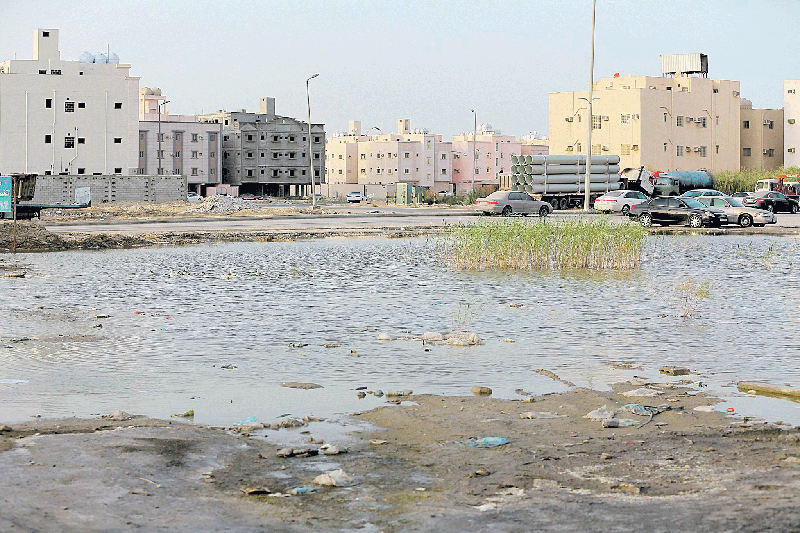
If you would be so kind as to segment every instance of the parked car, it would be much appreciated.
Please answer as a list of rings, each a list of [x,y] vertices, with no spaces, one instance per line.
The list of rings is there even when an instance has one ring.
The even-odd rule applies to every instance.
[[[357,192],[352,192],[347,194],[346,198],[347,202],[352,203],[359,203],[363,201],[367,201],[367,197],[360,192],[356,191]]]
[[[325,196],[319,193],[315,193],[315,201],[318,203],[327,199]],[[305,195],[304,197],[303,195],[303,200],[311,201],[311,195]]]
[[[663,225],[678,224],[684,224],[696,228],[704,226],[717,226],[727,223],[727,216],[722,210],[706,206],[692,198],[670,197],[661,197],[630,207],[629,216],[637,218],[642,225],[649,226],[655,223]]]
[[[243,194],[239,196],[240,199],[245,200],[255,200],[255,195],[251,194]]]
[[[694,190],[686,191],[678,197],[688,198],[710,196],[714,197],[727,196],[720,191],[712,189],[692,189]]]
[[[617,190],[606,193],[595,200],[594,209],[599,211],[620,212],[626,216],[631,206],[647,201],[648,197],[641,192],[628,190]]]
[[[796,200],[790,199],[778,192],[772,191],[761,191],[745,199],[744,205],[774,212],[782,212],[796,213],[800,210],[800,206]]]
[[[497,191],[485,197],[476,200],[476,210],[484,214],[500,214],[504,216],[509,216],[513,214],[520,214],[524,215],[533,214],[537,214],[541,217],[547,216],[553,211],[553,207],[547,202],[535,199],[525,192],[519,191],[505,191]]]
[[[199,201],[203,199],[203,197],[196,192],[190,190],[187,194],[187,200],[190,201]]]
[[[737,224],[743,227],[748,227],[752,225],[759,226],[763,226],[766,224],[773,224],[777,222],[777,218],[772,212],[744,206],[737,198],[729,197],[717,197],[705,196],[697,198],[697,201],[707,206],[720,209],[727,213],[727,224]]]
[[[745,198],[746,198],[755,194],[754,192],[736,192],[731,195],[730,196],[737,199],[741,202],[743,202]]]

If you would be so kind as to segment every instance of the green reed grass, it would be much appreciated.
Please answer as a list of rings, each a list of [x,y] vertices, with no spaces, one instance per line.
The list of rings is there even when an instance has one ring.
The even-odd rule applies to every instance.
[[[743,169],[737,172],[725,171],[721,172],[715,176],[716,188],[722,192],[729,194],[739,192],[754,191],[757,180],[768,179],[777,179],[780,174],[800,174],[800,168],[796,167],[783,167],[778,169],[772,170]]]
[[[496,271],[517,270],[537,271],[542,270],[630,270],[638,268],[644,243],[649,230],[631,221],[613,225],[605,218],[590,220],[578,218],[555,221],[548,219],[481,220],[473,224],[453,226],[443,238],[442,249],[446,265],[456,270],[492,270]]]

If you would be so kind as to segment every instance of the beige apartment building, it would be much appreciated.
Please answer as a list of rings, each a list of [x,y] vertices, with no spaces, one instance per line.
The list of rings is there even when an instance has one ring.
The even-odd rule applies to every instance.
[[[783,125],[784,139],[784,162],[787,167],[796,166],[800,166],[800,80],[784,80],[784,121]]]
[[[744,169],[771,170],[782,167],[784,162],[784,130],[783,125],[784,109],[752,109],[752,102],[743,98],[741,102],[741,131],[740,135],[741,149],[740,167]]]
[[[631,76],[603,78],[595,82],[592,118],[588,114],[589,91],[549,93],[550,154],[586,154],[589,120],[592,128],[592,155],[620,155],[622,168],[636,168],[643,166],[654,171],[707,169],[713,173],[725,170],[737,171],[740,163],[740,82],[696,77],[675,73],[674,77]]]
[[[350,192],[358,191],[376,198],[391,197],[396,193],[396,183],[411,183],[438,192],[452,191],[451,182],[451,143],[442,141],[441,135],[433,134],[426,129],[412,129],[410,119],[399,119],[397,134],[386,134],[376,127],[371,127],[363,135],[360,121],[350,121],[348,132],[335,134],[326,142],[326,167],[329,196],[343,196]]]

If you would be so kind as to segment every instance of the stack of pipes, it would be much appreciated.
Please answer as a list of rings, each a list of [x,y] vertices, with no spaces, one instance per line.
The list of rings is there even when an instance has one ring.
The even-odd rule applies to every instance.
[[[512,190],[524,191],[534,195],[581,193],[585,190],[586,156],[580,155],[512,155],[511,182]],[[605,192],[621,188],[619,173],[619,156],[591,156],[590,193]]]

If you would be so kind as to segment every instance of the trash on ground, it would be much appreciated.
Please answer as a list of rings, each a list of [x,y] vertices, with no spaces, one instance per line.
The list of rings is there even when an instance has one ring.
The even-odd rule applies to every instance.
[[[471,389],[472,393],[479,396],[490,396],[493,392],[491,388],[483,386],[473,386]]]
[[[560,415],[555,413],[549,412],[538,412],[528,411],[519,415],[521,419],[551,419],[563,417],[565,415]]]
[[[323,388],[321,385],[313,383],[299,382],[284,382],[280,384],[282,387],[299,389],[308,390],[312,389]]]
[[[313,487],[296,487],[287,492],[291,495],[302,495],[316,492],[316,489]]]
[[[516,341],[514,339],[508,338],[503,339],[503,341],[507,343],[515,343]]]
[[[699,406],[695,406],[694,411],[705,412],[714,412],[714,409],[715,410],[713,405],[703,405]]]
[[[240,489],[242,493],[249,496],[258,495],[264,495],[272,493],[270,490],[264,487],[245,487]]]
[[[626,418],[609,418],[602,421],[602,426],[605,428],[614,428],[625,427],[638,426],[639,422],[635,420]]]
[[[172,414],[171,417],[192,418],[193,418],[195,414],[193,409],[190,409],[185,412],[180,414]]]
[[[469,437],[469,445],[475,447],[488,448],[501,446],[505,445],[509,443],[508,439],[501,437],[485,437],[481,438],[475,437]]]
[[[633,396],[642,397],[653,397],[658,396],[663,394],[663,391],[658,390],[647,387],[640,388],[629,391],[622,393],[623,396],[630,397],[635,397]]]
[[[352,478],[341,469],[338,469],[333,471],[322,474],[314,478],[313,483],[322,486],[346,486],[352,482]]]
[[[386,396],[389,397],[399,397],[410,396],[413,394],[413,390],[409,390],[405,389],[407,390],[391,390],[386,392]]]
[[[600,421],[614,417],[616,411],[608,411],[607,405],[603,405],[603,406],[584,415],[584,418]]]
[[[368,442],[372,445],[382,445],[387,443],[388,441],[380,439],[373,439]]]
[[[240,421],[233,423],[238,426],[257,422],[257,420],[256,416],[252,415],[251,415]]]
[[[308,344],[306,343],[289,343],[288,347],[289,346],[291,348],[302,348],[308,346]]]
[[[237,367],[233,365],[229,364],[225,364],[227,365],[223,365],[219,368],[224,369],[236,369]]]

